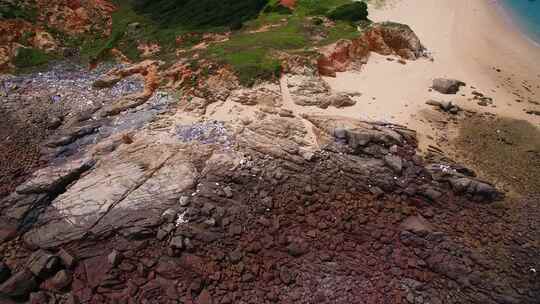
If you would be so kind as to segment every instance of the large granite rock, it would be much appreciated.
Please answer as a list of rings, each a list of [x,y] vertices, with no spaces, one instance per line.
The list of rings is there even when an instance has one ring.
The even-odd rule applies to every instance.
[[[459,91],[460,87],[467,85],[463,82],[455,79],[453,79],[438,78],[433,80],[433,83],[432,88],[437,91],[443,94],[455,94]]]

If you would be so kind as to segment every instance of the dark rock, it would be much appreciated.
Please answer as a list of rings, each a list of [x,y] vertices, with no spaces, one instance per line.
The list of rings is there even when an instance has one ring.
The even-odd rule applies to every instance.
[[[58,167],[49,167],[35,172],[29,180],[23,184],[16,188],[16,192],[20,194],[47,193],[52,193],[63,187],[65,187],[76,179],[83,173],[89,169],[94,165],[95,161],[91,159],[80,159],[69,162],[62,166]]]
[[[184,239],[183,237],[178,235],[179,236],[174,236],[171,240],[169,244],[170,247],[176,249],[183,249],[184,247]]]
[[[131,240],[139,240],[149,238],[155,235],[155,233],[153,230],[146,227],[138,226],[133,226],[135,227],[130,227],[126,229],[121,230],[120,233],[125,237]]]
[[[384,157],[385,164],[386,163],[395,173],[399,174],[402,172],[403,164],[403,163],[402,159],[398,156],[397,156],[389,154]]]
[[[190,197],[188,196],[181,196],[179,200],[179,205],[182,207],[187,207],[190,203]]]
[[[309,248],[307,244],[301,241],[293,241],[287,246],[287,250],[290,255],[296,257],[302,256],[303,255],[309,251]]]
[[[5,282],[0,285],[0,294],[4,294],[10,297],[18,298],[19,297],[26,297],[34,290],[38,287],[36,280],[32,272],[26,269],[23,269],[12,276]]]
[[[237,249],[235,250],[229,254],[229,259],[232,263],[236,264],[236,263],[240,262],[243,256],[242,251],[239,249]]]
[[[109,264],[113,266],[114,267],[118,266],[121,262],[123,258],[123,254],[116,250],[112,250],[112,251],[107,257]]]
[[[48,279],[41,284],[41,289],[49,290],[54,291],[60,291],[67,287],[71,284],[73,279],[72,275],[69,271],[65,270],[60,270],[62,271],[57,272],[54,276]]]
[[[66,268],[70,269],[75,265],[77,261],[74,255],[73,255],[64,249],[62,247],[57,253],[57,254],[60,259],[62,263]]]
[[[228,198],[232,198],[233,196],[232,188],[229,186],[227,186],[223,188],[223,192],[224,192],[226,197]]]
[[[175,224],[171,223],[167,223],[167,224],[162,225],[158,230],[156,237],[159,241],[163,240],[174,231],[175,227]]]
[[[60,259],[56,256],[46,251],[42,250],[38,250],[31,255],[28,260],[27,264],[28,269],[36,276],[44,279],[53,274],[59,265]]]
[[[50,119],[47,124],[47,128],[51,130],[57,129],[62,123],[62,119],[59,117],[54,117]]]
[[[442,193],[439,191],[431,187],[427,187],[429,188],[423,190],[422,193],[423,195],[433,201],[436,201],[442,197]]]
[[[433,83],[432,88],[437,91],[443,94],[456,94],[459,90],[461,86],[467,85],[463,82],[458,80],[452,79],[450,79],[438,78],[433,80]]]
[[[162,222],[168,223],[172,223],[176,221],[177,217],[177,213],[175,210],[171,209],[166,209],[161,216]]]
[[[9,267],[3,262],[0,262],[0,284],[6,281],[11,275],[11,271]]]
[[[29,300],[30,304],[46,304],[50,303],[49,300],[50,300],[48,295],[44,292],[42,291],[38,291],[40,292],[34,292],[30,294]],[[54,304],[54,299],[53,302]]]

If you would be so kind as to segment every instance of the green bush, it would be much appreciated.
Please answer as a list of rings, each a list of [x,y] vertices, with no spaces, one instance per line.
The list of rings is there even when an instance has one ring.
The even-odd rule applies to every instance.
[[[234,25],[237,27],[239,22],[241,23],[257,16],[261,11],[268,4],[268,0],[133,0],[134,6],[137,12],[147,15],[158,22],[165,27],[177,25],[182,25],[194,28],[227,26]]]
[[[360,2],[355,2],[343,5],[338,7],[327,14],[327,17],[333,20],[340,20],[352,22],[355,22],[367,20],[368,14],[368,7],[366,3],[362,1],[358,1]]]
[[[23,19],[32,22],[36,20],[37,16],[37,10],[32,7],[26,7],[20,4],[0,3],[0,20],[5,19]]]
[[[16,57],[14,59],[14,63],[17,68],[27,68],[42,65],[48,63],[51,58],[51,56],[42,51],[38,49],[32,48],[20,48],[17,53]]]

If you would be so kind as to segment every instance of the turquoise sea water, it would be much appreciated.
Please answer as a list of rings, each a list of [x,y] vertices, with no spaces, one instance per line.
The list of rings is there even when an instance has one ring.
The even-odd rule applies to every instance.
[[[522,28],[524,33],[532,40],[540,44],[540,0],[499,0],[503,6],[508,12],[515,23]]]

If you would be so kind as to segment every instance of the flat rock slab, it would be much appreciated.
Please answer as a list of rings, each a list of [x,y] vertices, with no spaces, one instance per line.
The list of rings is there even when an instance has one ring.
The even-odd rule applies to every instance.
[[[183,191],[193,186],[196,170],[186,159],[183,153],[180,153],[179,146],[169,145],[153,145],[151,140],[127,146],[99,161],[95,169],[80,179],[64,193],[57,197],[46,211],[40,216],[37,227],[25,235],[25,242],[43,248],[51,248],[66,242],[76,240],[89,233],[99,233],[126,228],[151,225],[168,207],[167,203],[177,200]]]

